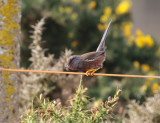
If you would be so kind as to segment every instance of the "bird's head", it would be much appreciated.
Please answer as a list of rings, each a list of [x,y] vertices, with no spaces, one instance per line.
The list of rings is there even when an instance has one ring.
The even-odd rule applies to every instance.
[[[76,55],[72,56],[69,58],[69,59],[65,68],[68,69],[72,70],[76,70],[80,62],[80,56]]]

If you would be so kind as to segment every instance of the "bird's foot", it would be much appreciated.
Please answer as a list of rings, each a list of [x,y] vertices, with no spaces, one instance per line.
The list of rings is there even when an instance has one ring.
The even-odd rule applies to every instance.
[[[98,69],[93,69],[89,70],[86,72],[86,76],[94,76],[94,73],[101,68],[96,68]]]
[[[89,73],[93,70],[89,70],[86,72],[86,76],[91,76],[91,73]]]

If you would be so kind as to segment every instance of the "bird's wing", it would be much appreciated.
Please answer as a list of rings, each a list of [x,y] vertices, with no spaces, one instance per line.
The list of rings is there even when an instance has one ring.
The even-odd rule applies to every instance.
[[[101,51],[97,52],[92,52],[86,53],[80,56],[83,56],[81,58],[85,61],[89,61],[87,62],[92,61],[93,61],[99,57],[100,56],[105,54],[105,52],[104,51]]]

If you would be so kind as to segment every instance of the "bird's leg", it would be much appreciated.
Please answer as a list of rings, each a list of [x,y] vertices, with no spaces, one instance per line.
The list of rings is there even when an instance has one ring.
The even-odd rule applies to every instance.
[[[94,76],[94,73],[101,68],[96,68],[98,69],[93,69],[92,74],[91,72],[91,76]]]
[[[95,69],[90,69],[92,70],[88,70],[86,73],[86,76],[89,76],[90,73],[91,76],[91,73],[90,72],[94,70]]]
[[[94,76],[95,71],[96,71],[101,68],[96,68],[98,69],[93,69],[89,70],[86,72],[86,76],[89,76],[89,74],[92,76]]]

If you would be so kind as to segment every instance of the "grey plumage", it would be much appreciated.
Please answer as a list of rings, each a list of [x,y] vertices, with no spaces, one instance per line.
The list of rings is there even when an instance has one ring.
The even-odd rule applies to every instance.
[[[105,51],[106,48],[105,43],[106,38],[108,33],[109,28],[111,24],[112,20],[111,20],[108,25],[104,33],[100,43],[98,47],[97,48],[96,52],[99,51]]]

